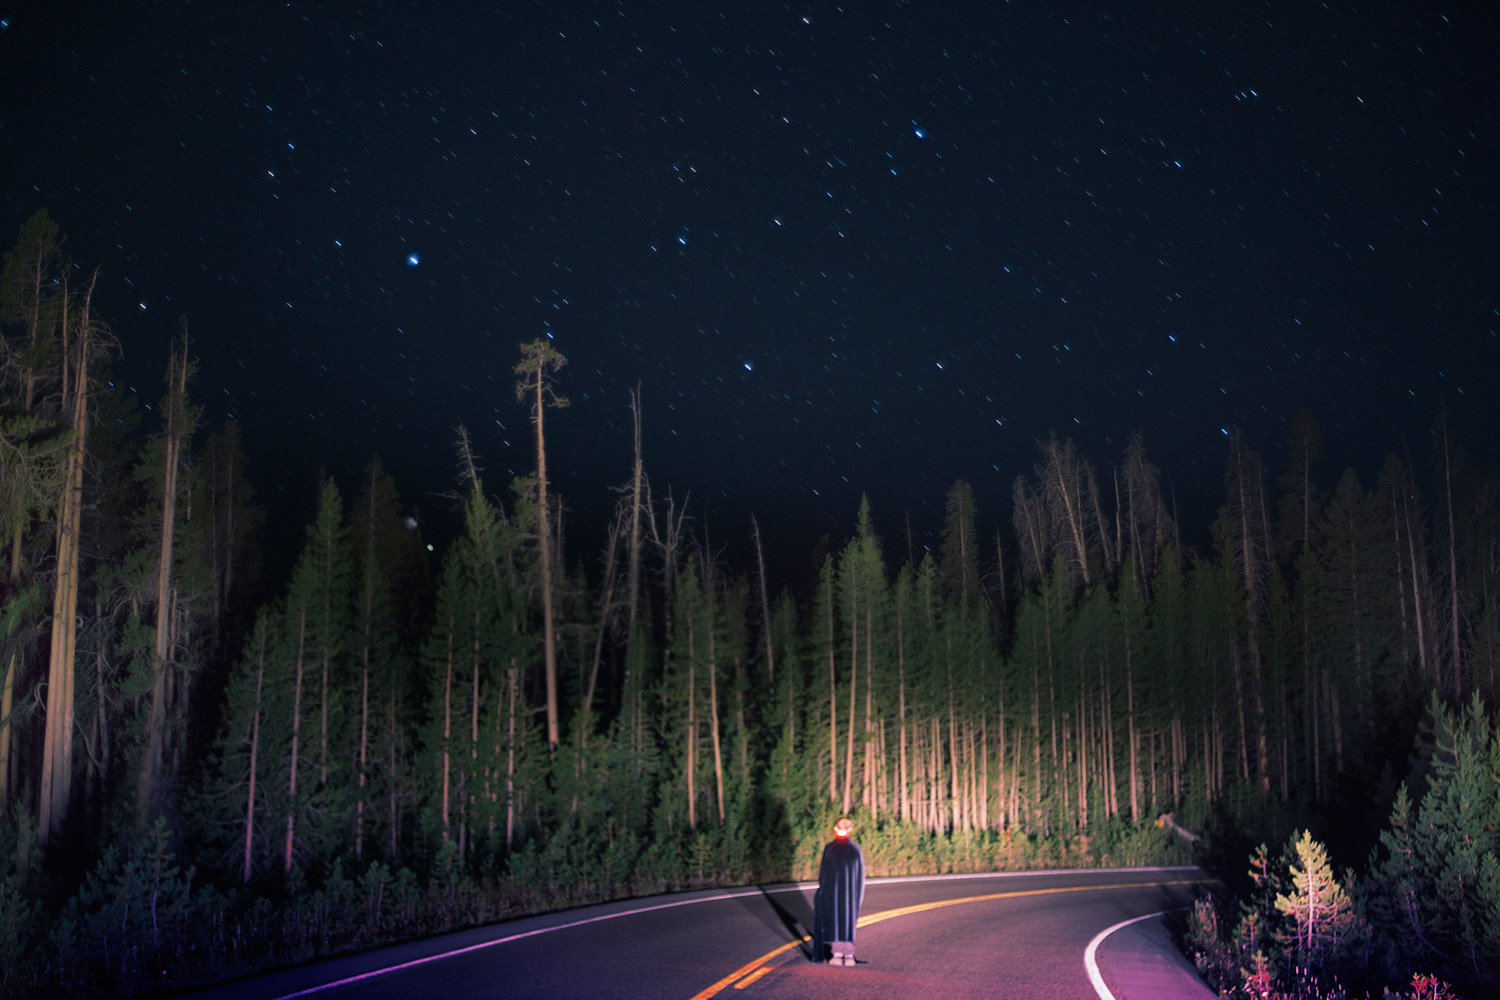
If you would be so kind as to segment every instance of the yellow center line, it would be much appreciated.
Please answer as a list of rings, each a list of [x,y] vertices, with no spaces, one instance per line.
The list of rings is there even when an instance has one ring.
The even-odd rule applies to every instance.
[[[1085,891],[1099,891],[1113,889],[1133,889],[1194,884],[1213,881],[1205,878],[1103,885],[1089,885],[1013,891],[948,899],[896,908],[860,917],[856,926],[862,928],[890,919],[944,907],[984,901]],[[807,941],[808,937],[804,935],[757,958],[693,996],[690,1000],[709,1000],[733,983],[738,988],[746,987],[770,971],[767,963]]]
[[[735,989],[743,989],[749,986],[771,971],[772,967],[768,965],[764,965],[751,974],[735,984]]]

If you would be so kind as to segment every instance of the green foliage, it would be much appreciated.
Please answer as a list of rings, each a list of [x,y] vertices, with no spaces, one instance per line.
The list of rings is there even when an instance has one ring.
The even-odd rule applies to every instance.
[[[1335,877],[1326,847],[1305,830],[1291,838],[1279,856],[1273,858],[1262,844],[1251,854],[1250,893],[1240,904],[1240,921],[1229,935],[1210,902],[1200,902],[1190,922],[1189,942],[1201,970],[1222,991],[1242,990],[1248,996],[1324,994],[1332,989],[1383,988],[1387,997],[1449,997],[1457,994],[1490,995],[1500,979],[1500,736],[1477,696],[1462,714],[1450,713],[1435,698],[1431,704],[1437,736],[1426,771],[1426,788],[1415,802],[1405,784],[1396,791],[1387,826],[1363,876]]]
[[[170,836],[165,820],[160,819],[144,834],[126,847],[118,840],[110,844],[51,927],[47,938],[55,980],[68,988],[101,986],[128,992],[164,982],[172,967],[181,963],[185,953],[204,942],[193,926],[202,911],[212,913],[215,908],[211,895],[192,893],[193,869],[181,870],[169,845]]]
[[[24,812],[0,827],[0,993],[7,995],[19,991],[26,959],[37,945],[37,939],[46,924],[43,907],[27,889],[38,860],[35,831],[30,816]]]
[[[1494,982],[1495,970],[1500,968],[1500,735],[1476,695],[1462,716],[1448,712],[1434,700],[1431,708],[1438,721],[1438,737],[1427,778],[1428,788],[1414,808],[1404,786],[1397,795],[1387,830],[1381,834],[1381,848],[1372,859],[1371,911],[1382,931],[1381,941],[1393,972],[1437,971],[1456,981]]]

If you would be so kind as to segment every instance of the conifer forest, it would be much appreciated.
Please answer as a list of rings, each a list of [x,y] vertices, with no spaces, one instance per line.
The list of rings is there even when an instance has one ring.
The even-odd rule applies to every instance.
[[[1397,442],[1374,477],[1327,466],[1314,414],[1289,414],[1287,441],[1224,440],[1222,491],[1211,525],[1181,525],[1164,472],[1139,434],[1118,454],[1084,455],[1063,435],[1038,442],[1004,509],[980,509],[966,481],[930,485],[947,502],[938,551],[913,552],[899,511],[860,505],[792,580],[767,578],[765,551],[775,516],[707,531],[683,485],[654,481],[638,428],[652,419],[649,384],[635,396],[636,448],[613,469],[589,470],[618,500],[597,552],[572,545],[565,502],[547,465],[549,417],[568,395],[567,359],[546,339],[520,345],[510,379],[535,460],[529,476],[494,482],[466,434],[432,446],[452,450],[450,482],[398,485],[374,456],[360,477],[319,481],[289,576],[265,573],[263,512],[242,443],[257,427],[209,423],[195,391],[194,333],[185,322],[148,409],[135,405],[110,378],[121,346],[92,300],[92,272],[65,257],[56,224],[38,212],[6,256],[1,295],[0,522],[6,538],[0,651],[0,993],[134,995],[539,910],[688,888],[809,879],[833,816],[856,816],[871,875],[1193,861],[1217,866],[1245,896],[1200,902],[1186,946],[1226,995],[1326,995],[1487,995],[1500,967],[1500,741],[1491,707],[1500,699],[1500,470],[1472,464],[1437,412],[1427,439]],[[450,493],[462,531],[432,553],[399,497],[410,488]],[[716,543],[740,532],[754,559],[730,566]]]

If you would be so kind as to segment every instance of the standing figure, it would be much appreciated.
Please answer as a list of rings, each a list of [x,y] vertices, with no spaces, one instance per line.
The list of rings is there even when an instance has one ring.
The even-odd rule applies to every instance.
[[[861,848],[849,838],[853,826],[849,818],[840,818],[834,826],[835,838],[825,846],[821,860],[819,884],[814,897],[812,960],[816,962],[829,961],[830,965],[855,966],[855,938],[858,916],[864,893],[864,863]]]

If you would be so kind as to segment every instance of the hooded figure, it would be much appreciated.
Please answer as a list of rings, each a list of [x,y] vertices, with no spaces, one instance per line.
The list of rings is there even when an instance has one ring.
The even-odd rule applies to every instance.
[[[853,825],[849,819],[843,817],[835,824],[835,838],[825,846],[820,866],[819,885],[814,897],[812,960],[816,962],[827,960],[833,965],[852,966],[856,965],[854,944],[858,916],[864,893],[864,867],[862,851],[849,837]],[[827,958],[831,948],[832,958]]]

